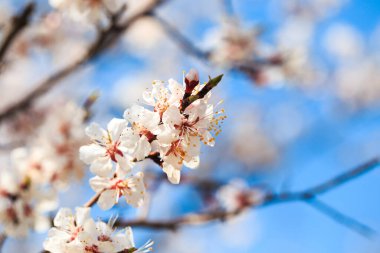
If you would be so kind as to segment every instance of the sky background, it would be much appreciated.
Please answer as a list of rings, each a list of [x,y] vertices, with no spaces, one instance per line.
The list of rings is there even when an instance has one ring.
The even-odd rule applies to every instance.
[[[169,39],[163,39],[153,53],[137,51],[127,43],[122,43],[95,61],[87,69],[91,74],[79,80],[85,83],[87,91],[98,89],[102,95],[95,108],[97,112],[94,119],[104,125],[112,117],[121,117],[126,106],[135,102],[141,92],[141,83],[148,87],[151,79],[167,80],[171,77],[181,80],[183,71],[197,66],[204,81],[208,74],[214,76],[222,72],[226,75],[214,95],[225,100],[224,106],[228,116],[225,127],[214,150],[205,147],[202,154],[200,172],[186,169],[185,173],[202,175],[226,182],[233,178],[241,177],[247,179],[250,184],[265,183],[278,192],[284,189],[291,191],[302,190],[315,185],[364,162],[380,154],[380,102],[365,107],[355,108],[341,101],[331,91],[332,83],[327,82],[323,88],[307,90],[293,86],[279,86],[258,87],[241,74],[217,69],[184,54]],[[251,210],[228,222],[186,227],[176,232],[161,232],[135,228],[135,239],[138,245],[150,238],[156,242],[155,252],[192,253],[234,252],[245,253],[257,252],[261,253],[380,253],[380,237],[366,238],[347,228],[303,202],[291,202]],[[380,232],[380,168],[320,196],[320,199],[342,212]],[[331,70],[335,68],[334,61],[326,52],[323,43],[326,33],[331,26],[343,23],[354,27],[364,38],[366,51],[377,52],[370,42],[376,29],[380,31],[380,0],[350,0],[342,8],[321,20],[318,24],[311,48],[315,57]],[[205,34],[218,24],[218,17],[210,17],[210,13],[222,11],[215,2],[182,0],[159,9],[159,15],[173,23],[195,43],[201,45]],[[223,154],[231,145],[231,141],[245,142],[244,138],[234,140],[240,124],[251,124],[250,120],[257,120],[264,131],[276,145],[277,155],[274,162],[262,165],[245,166],[239,161],[223,159]],[[199,210],[201,199],[191,187],[185,185],[173,186],[165,183],[154,193],[150,215],[152,219],[168,218]],[[281,16],[274,15],[281,1],[247,0],[234,0],[234,12],[246,23],[263,25],[267,31],[262,38],[269,43],[273,38],[273,32],[281,23]],[[62,206],[73,207],[82,203],[93,194],[87,185],[87,180],[83,180],[61,196]],[[45,234],[32,236],[25,240],[10,240],[6,245],[4,252],[14,252],[15,247],[24,249],[24,252],[38,252]],[[136,212],[123,204],[109,212],[119,212],[120,217],[133,217]],[[93,211],[93,216],[104,216],[96,206]],[[153,34],[139,30],[148,39]],[[202,172],[202,164],[213,167]]]

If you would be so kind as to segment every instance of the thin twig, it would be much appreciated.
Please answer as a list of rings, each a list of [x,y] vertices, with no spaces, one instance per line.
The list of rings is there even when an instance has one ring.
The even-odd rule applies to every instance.
[[[89,200],[82,206],[84,207],[92,207],[98,200],[100,196],[106,189],[104,189],[98,192]]]
[[[329,191],[362,175],[371,171],[375,168],[380,165],[379,159],[375,158],[359,166],[345,172],[331,179],[316,186],[300,192],[274,194],[268,193],[261,204],[254,203],[250,206],[244,206],[233,211],[215,211],[207,213],[202,213],[186,215],[181,217],[170,219],[165,221],[159,220],[129,220],[119,221],[116,225],[123,226],[131,226],[155,229],[160,229],[175,230],[184,225],[192,225],[203,224],[219,220],[223,221],[236,216],[243,212],[249,207],[265,207],[270,205],[298,201],[304,201],[310,204],[312,204],[320,211],[327,215],[334,220],[340,223],[364,236],[369,236],[376,233],[373,229],[337,211],[331,207],[316,201],[315,197]]]
[[[307,203],[318,211],[323,213],[328,216],[333,218],[334,220],[338,222],[344,226],[357,232],[361,234],[366,237],[371,237],[375,235],[376,233],[377,232],[370,227],[364,224],[363,224],[355,219],[348,216],[337,210],[331,206],[315,198],[305,202]]]
[[[185,36],[175,27],[167,22],[165,19],[161,18],[158,14],[152,13],[152,14],[161,25],[169,36],[183,51],[208,64],[214,64],[210,60],[210,52],[206,52],[195,46],[193,42],[191,41]],[[267,58],[253,59],[242,64],[235,64],[231,66],[229,70],[245,74],[247,76],[255,81],[259,81],[260,74],[264,66],[278,66],[284,63],[283,62],[282,58],[277,55],[275,55]]]
[[[380,158],[375,158],[363,164],[352,169],[342,173],[335,177],[314,187],[303,191],[290,193],[286,192],[278,194],[274,194],[267,197],[269,198],[267,204],[274,203],[278,201],[282,202],[285,201],[302,200],[306,200],[311,199],[318,195],[322,194],[335,188],[345,183],[370,171],[379,166],[380,162]]]
[[[152,16],[159,22],[166,32],[181,49],[188,54],[193,56],[198,59],[209,63],[209,59],[210,53],[202,50],[197,47],[176,28],[170,24],[164,19],[162,18],[158,15],[152,12]]]
[[[12,44],[12,43],[17,37],[20,33],[28,24],[31,16],[34,11],[35,7],[35,3],[28,3],[24,8],[18,15],[12,18],[12,25],[9,31],[5,37],[0,47],[0,65],[2,65],[3,64],[6,53]]]

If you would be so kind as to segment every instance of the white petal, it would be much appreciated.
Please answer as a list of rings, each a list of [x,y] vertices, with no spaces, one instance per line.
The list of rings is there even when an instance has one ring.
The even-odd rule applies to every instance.
[[[163,123],[173,129],[175,128],[175,125],[181,125],[183,117],[179,110],[176,106],[170,106],[164,113],[162,119]]]
[[[148,156],[151,150],[151,146],[149,142],[145,136],[142,136],[139,141],[135,151],[133,154],[134,157],[139,161],[145,159],[146,156]]]
[[[115,157],[118,164],[118,168],[119,168],[127,173],[131,171],[131,164],[125,156],[121,156],[117,154],[116,155]]]
[[[107,134],[106,131],[100,127],[100,125],[96,123],[91,123],[85,130],[86,133],[91,139],[95,140],[102,141],[103,137],[108,135]]]
[[[112,163],[110,158],[108,157],[100,157],[93,162],[90,167],[90,171],[95,174],[99,176],[104,177],[110,176],[110,175],[112,172]]]
[[[114,190],[105,190],[100,196],[97,203],[102,210],[107,210],[113,207],[116,202],[117,194],[118,193]]]
[[[42,232],[46,231],[50,228],[51,224],[50,219],[46,217],[41,215],[36,215],[38,216],[34,217],[34,230],[38,232]]]
[[[76,222],[77,226],[81,226],[87,221],[85,220],[91,219],[90,208],[83,207],[80,207],[76,208]]]
[[[184,165],[188,167],[189,168],[194,169],[198,167],[200,163],[200,161],[199,156],[194,156],[196,157],[192,157],[189,161],[184,161]]]
[[[81,146],[79,150],[80,155],[80,159],[85,163],[87,164],[91,164],[93,162],[99,157],[101,157],[105,155],[106,154],[106,150],[102,147],[98,145],[94,144],[89,145]]]
[[[143,174],[144,173],[140,172],[133,177],[129,179],[134,184],[133,189],[134,190],[130,193],[125,195],[125,196],[127,203],[131,205],[136,208],[141,206],[143,204],[145,196],[145,187],[143,178]]]
[[[74,217],[72,212],[70,208],[61,208],[57,213],[54,219],[54,226],[58,227],[59,228],[66,228],[70,227],[73,221],[74,221]]]
[[[179,184],[180,180],[180,169],[175,168],[172,164],[169,164],[165,162],[163,164],[163,171],[166,173],[169,180],[172,184]]]
[[[118,140],[121,135],[123,131],[126,127],[127,126],[127,122],[123,119],[120,119],[114,118],[108,123],[107,128],[107,129],[110,134],[113,141],[114,141]]]
[[[95,192],[99,192],[103,190],[104,189],[109,188],[111,184],[110,183],[110,179],[102,177],[96,176],[92,178],[89,181],[91,187]]]

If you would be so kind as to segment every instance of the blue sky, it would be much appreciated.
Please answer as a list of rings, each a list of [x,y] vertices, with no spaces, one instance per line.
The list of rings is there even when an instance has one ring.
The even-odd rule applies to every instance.
[[[269,124],[273,124],[273,115],[277,109],[288,106],[296,109],[304,121],[304,127],[301,134],[281,148],[281,153],[278,161],[269,167],[279,173],[274,176],[270,173],[262,179],[278,190],[284,179],[288,179],[288,190],[301,190],[317,184],[373,157],[380,154],[380,104],[358,110],[351,110],[323,91],[317,91],[317,95],[294,88],[284,87],[280,89],[255,87],[241,75],[234,73],[226,73],[224,81],[219,88],[223,90],[220,95],[225,97],[228,117],[226,135],[221,137],[221,144],[225,142],[234,120],[238,120],[233,110],[246,103],[252,104],[260,109],[263,120]],[[138,229],[135,237],[138,243],[152,237],[156,242],[157,252],[192,253],[234,252],[245,253],[257,252],[262,253],[380,253],[380,237],[368,239],[341,225],[304,203],[293,202],[253,210],[226,224],[217,223],[198,227],[189,227],[176,233],[150,231]],[[368,174],[321,196],[320,199],[380,232],[380,168]],[[321,45],[323,36],[329,26],[335,23],[348,23],[358,30],[368,39],[380,22],[380,0],[351,0],[336,14],[322,21],[318,26],[313,51],[323,57],[325,52]],[[91,80],[91,89],[101,89],[103,96],[101,103],[109,104],[107,100],[112,99],[108,88],[125,75],[132,75],[147,64],[138,57],[114,50],[94,62],[94,74]],[[155,195],[151,217],[156,218],[173,216],[196,210],[200,205],[200,200],[193,190],[186,187],[176,187],[164,184]],[[245,21],[265,23],[271,32],[271,26],[275,26],[278,20],[268,15],[273,7],[263,0],[235,0],[236,13]],[[80,196],[70,195],[82,186],[77,186],[61,199],[67,206],[73,206],[75,201],[82,202],[91,195],[91,190],[86,191]],[[215,177],[228,181],[238,164],[220,164]],[[213,23],[208,20],[199,20],[184,34],[203,34]],[[174,71],[176,79],[181,79],[182,71],[188,69],[193,64],[201,66],[195,59],[181,62]],[[119,118],[124,108],[114,107],[109,111]],[[276,121],[288,127],[292,127],[292,118]],[[26,242],[41,241],[45,235],[36,235]],[[213,155],[212,150],[205,150],[203,159]],[[256,175],[247,175],[251,183],[257,181]],[[127,207],[123,206],[119,211],[126,211],[127,215],[133,215],[134,211],[122,209]],[[7,247],[12,247],[19,242],[12,240]],[[94,211],[94,216],[101,215],[97,207]]]

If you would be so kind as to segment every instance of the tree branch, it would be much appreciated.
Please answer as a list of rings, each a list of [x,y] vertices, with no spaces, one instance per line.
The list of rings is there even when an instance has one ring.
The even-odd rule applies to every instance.
[[[359,233],[366,237],[371,237],[375,235],[376,231],[370,227],[338,211],[334,208],[331,206],[315,198],[305,202],[318,211],[323,213],[342,225]]]
[[[155,0],[139,12],[134,14],[127,20],[121,24],[118,24],[120,15],[120,13],[116,13],[111,19],[111,25],[105,30],[100,31],[97,38],[83,57],[65,68],[53,74],[38,85],[37,88],[32,91],[23,98],[0,113],[0,123],[6,119],[11,117],[17,113],[26,109],[38,98],[43,95],[59,83],[64,78],[75,72],[87,63],[93,60],[108,48],[114,44],[124,31],[128,29],[132,23],[133,23],[142,16],[149,14],[150,12],[160,4],[164,2],[163,0]]]
[[[367,162],[352,169],[338,175],[329,180],[309,189],[303,191],[291,193],[286,192],[278,194],[274,194],[268,197],[268,204],[274,203],[278,201],[281,202],[285,201],[304,200],[308,200],[333,189],[366,173],[376,168],[380,163],[380,158],[374,158]]]
[[[106,189],[104,189],[98,192],[88,201],[82,206],[84,207],[92,207],[98,200],[100,196]]]
[[[2,252],[2,249],[7,238],[8,237],[4,234],[1,234],[0,237],[0,253]]]
[[[165,20],[158,15],[153,13],[152,15],[159,21],[161,25],[170,37],[184,52],[189,54],[200,60],[209,64],[213,64],[210,61],[210,52],[206,52],[197,47],[187,38],[175,27],[170,24]],[[245,74],[247,76],[256,81],[259,81],[260,74],[263,67],[268,66],[277,66],[283,64],[283,59],[277,55],[266,58],[257,59],[253,59],[243,64],[236,64],[230,67],[230,71],[234,71]]]
[[[224,221],[230,218],[233,218],[249,208],[256,207],[264,207],[275,204],[298,201],[303,201],[311,205],[331,218],[341,224],[342,224],[364,236],[369,236],[376,233],[373,229],[337,211],[331,207],[315,199],[315,197],[334,189],[341,185],[349,182],[362,175],[371,171],[380,165],[380,158],[376,158],[343,173],[314,187],[298,192],[291,193],[286,192],[278,194],[268,193],[261,204],[253,203],[249,206],[244,206],[233,211],[219,211],[219,210],[207,213],[202,213],[186,215],[164,221],[156,220],[121,220],[117,222],[117,225],[122,226],[131,226],[155,229],[160,229],[175,230],[185,225],[195,225],[208,223],[214,221]]]
[[[20,33],[27,25],[29,22],[31,16],[34,11],[35,7],[35,3],[28,3],[24,8],[18,15],[12,18],[12,25],[9,31],[5,37],[0,47],[0,66],[3,64],[6,53],[12,44],[12,43]]]
[[[198,48],[176,28],[170,24],[165,20],[158,15],[152,12],[152,16],[159,22],[166,32],[174,42],[176,42],[179,47],[186,53],[193,56],[198,59],[204,61],[208,63],[210,54],[209,52],[205,52],[202,50]]]

